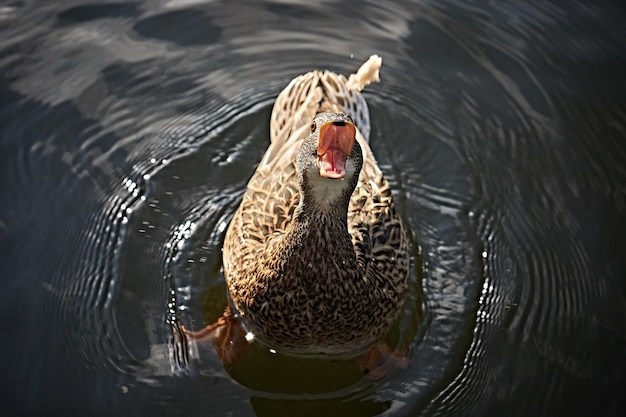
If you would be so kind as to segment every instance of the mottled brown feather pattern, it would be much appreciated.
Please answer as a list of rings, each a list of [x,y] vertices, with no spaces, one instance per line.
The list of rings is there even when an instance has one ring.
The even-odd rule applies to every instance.
[[[298,353],[352,353],[365,349],[384,335],[399,313],[406,291],[409,259],[406,236],[400,219],[394,208],[391,191],[377,164],[367,143],[369,132],[369,113],[364,99],[358,90],[350,90],[346,87],[347,79],[332,73],[315,71],[294,79],[278,98],[271,119],[271,144],[249,183],[240,206],[234,216],[226,234],[224,249],[224,270],[230,295],[245,324],[257,336],[276,348]],[[301,197],[295,163],[297,152],[315,114],[326,110],[341,111],[351,114],[360,132],[357,137],[363,152],[363,165],[357,186],[350,199],[348,212],[330,216],[313,212],[307,214],[303,222],[294,222],[294,211]],[[347,232],[350,238],[339,244]],[[329,258],[328,253],[341,255]]]

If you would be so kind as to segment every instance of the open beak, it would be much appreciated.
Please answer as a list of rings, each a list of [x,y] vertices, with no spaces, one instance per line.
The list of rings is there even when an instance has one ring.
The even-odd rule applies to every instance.
[[[348,156],[352,151],[356,137],[356,128],[351,122],[341,119],[327,122],[320,127],[319,139],[317,152],[318,156],[320,176],[333,179],[339,179],[345,177],[345,164]]]

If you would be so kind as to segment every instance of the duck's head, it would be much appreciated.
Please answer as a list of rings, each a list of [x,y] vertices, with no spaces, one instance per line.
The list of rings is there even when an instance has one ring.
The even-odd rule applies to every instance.
[[[338,199],[347,203],[356,186],[363,162],[362,150],[356,138],[357,130],[350,116],[342,113],[318,113],[312,121],[310,133],[304,140],[298,153],[296,164],[303,194],[311,193],[319,205],[330,204]]]

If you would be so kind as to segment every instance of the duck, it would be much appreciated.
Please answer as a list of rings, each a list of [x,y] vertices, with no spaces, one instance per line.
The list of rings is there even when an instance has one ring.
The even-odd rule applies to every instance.
[[[406,297],[409,266],[408,239],[389,184],[378,165],[369,144],[370,124],[369,109],[361,91],[366,85],[379,80],[380,57],[374,54],[350,78],[330,71],[312,71],[293,79],[276,98],[270,119],[270,144],[248,183],[241,201],[226,230],[222,252],[224,277],[230,304],[245,331],[274,349],[290,354],[315,355],[355,355],[366,351],[380,341],[398,318]]]

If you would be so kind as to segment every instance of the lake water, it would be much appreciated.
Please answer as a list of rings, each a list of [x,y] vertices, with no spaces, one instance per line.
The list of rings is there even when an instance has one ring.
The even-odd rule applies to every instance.
[[[626,409],[626,98],[626,10],[616,1],[524,2],[402,1],[398,2],[153,0],[103,3],[83,1],[5,1],[0,7],[0,336],[1,415],[406,416],[621,416]],[[269,115],[274,98],[293,77],[314,69],[330,69],[348,75],[373,53],[382,55],[381,82],[365,89],[372,120],[371,146],[393,189],[412,242],[411,289],[403,314],[387,339],[405,352],[409,365],[373,382],[345,361],[289,357],[256,343],[233,365],[224,367],[210,342],[187,343],[180,336],[181,325],[196,330],[218,318],[227,303],[221,267],[221,244],[226,227],[268,142]]]

